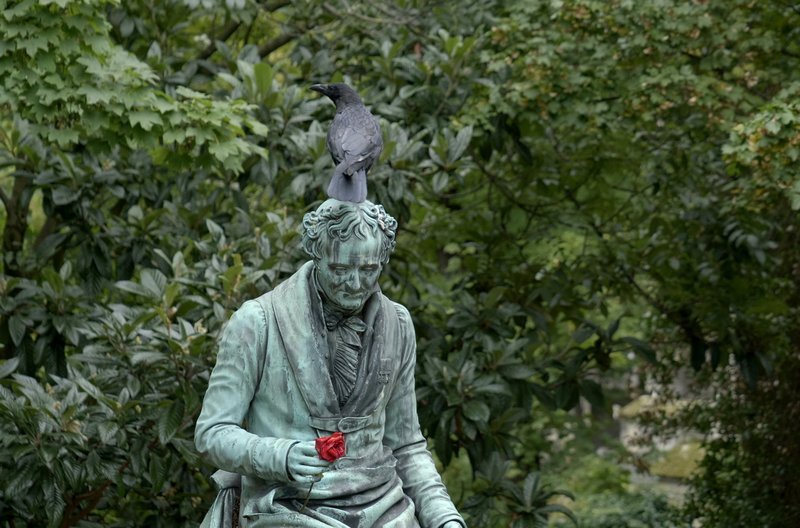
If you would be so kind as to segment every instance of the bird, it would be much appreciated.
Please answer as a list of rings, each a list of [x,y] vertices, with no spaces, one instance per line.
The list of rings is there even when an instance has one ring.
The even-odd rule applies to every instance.
[[[336,105],[336,113],[327,134],[327,147],[334,162],[335,168],[327,192],[329,197],[344,201],[360,203],[366,200],[367,192],[367,173],[379,157],[383,149],[383,141],[378,119],[367,109],[356,91],[345,83],[315,84],[309,88],[326,96]]]

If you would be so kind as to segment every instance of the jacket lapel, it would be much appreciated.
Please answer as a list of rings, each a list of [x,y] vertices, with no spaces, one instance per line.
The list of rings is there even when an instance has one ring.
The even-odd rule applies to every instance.
[[[367,328],[362,339],[362,355],[359,366],[356,387],[342,410],[344,416],[368,416],[381,404],[383,397],[383,391],[388,381],[387,372],[391,370],[391,366],[387,360],[386,348],[387,344],[386,321],[387,317],[395,316],[393,306],[378,290],[369,300],[365,309],[365,321]]]
[[[337,399],[331,382],[326,358],[329,354],[326,330],[322,320],[322,309],[317,292],[310,289],[310,275],[313,270],[314,262],[307,262],[300,270],[276,288],[273,292],[272,301],[281,341],[297,383],[312,417],[335,417],[341,415]]]

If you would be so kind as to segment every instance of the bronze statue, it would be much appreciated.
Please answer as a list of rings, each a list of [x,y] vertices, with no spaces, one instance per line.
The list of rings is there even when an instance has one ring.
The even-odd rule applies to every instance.
[[[418,422],[414,380],[416,344],[413,325],[407,309],[384,296],[377,281],[395,246],[397,223],[381,206],[362,199],[345,201],[331,198],[303,218],[303,247],[312,259],[274,290],[244,304],[231,318],[220,338],[219,351],[194,436],[198,450],[223,470],[214,477],[222,489],[203,526],[279,527],[338,527],[453,528],[465,526],[440,479]],[[354,161],[346,152],[337,162],[337,174],[363,178],[374,160]],[[317,448],[323,436],[345,442],[324,453]],[[237,499],[240,504],[238,515],[232,514]]]

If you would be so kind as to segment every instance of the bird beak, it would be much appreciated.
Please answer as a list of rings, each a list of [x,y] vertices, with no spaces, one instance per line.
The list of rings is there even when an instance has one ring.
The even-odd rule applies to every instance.
[[[315,91],[324,95],[327,95],[327,85],[323,84],[317,84],[310,86],[311,91]]]

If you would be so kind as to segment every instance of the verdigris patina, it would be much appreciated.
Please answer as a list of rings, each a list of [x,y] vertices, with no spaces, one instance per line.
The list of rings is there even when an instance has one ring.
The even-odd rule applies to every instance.
[[[456,527],[464,525],[439,477],[418,423],[414,385],[415,335],[408,311],[382,294],[377,281],[393,247],[397,222],[372,202],[352,203],[330,199],[304,218],[303,244],[313,259],[274,290],[244,304],[232,317],[221,337],[219,352],[194,435],[199,451],[224,470],[242,475],[240,521],[242,527]],[[331,463],[319,459],[313,440],[337,431],[344,433],[347,455]]]

